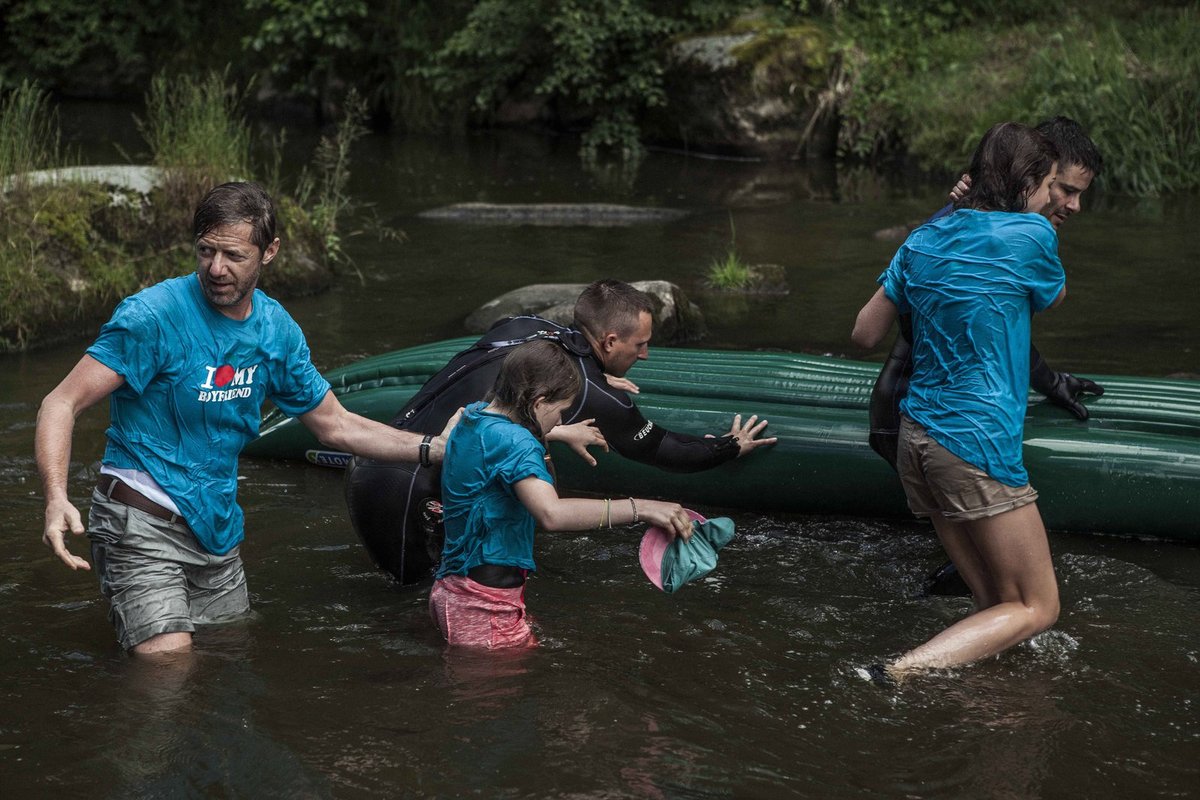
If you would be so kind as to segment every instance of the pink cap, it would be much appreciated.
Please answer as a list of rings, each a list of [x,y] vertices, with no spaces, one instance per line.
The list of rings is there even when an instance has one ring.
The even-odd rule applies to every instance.
[[[662,560],[667,548],[673,539],[667,531],[657,526],[649,526],[646,531],[641,541],[639,555],[641,567],[648,578],[658,589],[662,590]],[[705,522],[706,518],[693,510],[685,508],[684,510],[693,521]]]

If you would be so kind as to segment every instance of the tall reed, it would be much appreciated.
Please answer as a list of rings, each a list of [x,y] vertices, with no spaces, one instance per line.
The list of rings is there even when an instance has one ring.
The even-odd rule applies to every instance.
[[[150,148],[154,164],[166,170],[202,176],[215,183],[247,177],[251,170],[251,133],[241,113],[241,96],[237,88],[226,83],[225,75],[213,72],[199,78],[185,76],[173,77],[161,72],[153,78],[146,100],[146,117],[137,119],[138,127]]]
[[[0,178],[7,178],[4,188],[11,189],[22,184],[26,173],[61,166],[63,160],[57,111],[50,106],[48,94],[29,81],[24,81],[0,101]]]

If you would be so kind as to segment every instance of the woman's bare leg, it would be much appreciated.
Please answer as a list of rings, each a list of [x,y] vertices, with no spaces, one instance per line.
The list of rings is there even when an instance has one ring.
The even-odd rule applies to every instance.
[[[965,523],[953,522],[938,514],[934,514],[931,518],[943,548],[972,593],[977,612],[1000,602],[999,594],[981,553],[972,539]]]
[[[895,676],[928,668],[949,667],[972,662],[998,653],[1048,628],[1056,621],[1059,610],[1058,591],[1044,526],[1035,503],[990,518],[951,525],[961,526],[980,554],[983,564],[998,594],[998,602],[961,620],[903,656],[887,668]],[[951,537],[958,536],[954,528],[946,528]],[[964,572],[969,586],[973,577]]]

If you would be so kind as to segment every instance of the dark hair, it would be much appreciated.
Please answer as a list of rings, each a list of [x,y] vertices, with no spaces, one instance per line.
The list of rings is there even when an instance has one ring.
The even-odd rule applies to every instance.
[[[1026,197],[1039,186],[1059,158],[1057,150],[1049,138],[1030,127],[1014,122],[1005,122],[993,126],[981,139],[972,157],[968,171],[971,179],[970,189],[955,207],[989,211],[1019,212],[1025,209]]]
[[[273,203],[269,195],[259,184],[250,182],[230,182],[215,187],[207,193],[196,209],[193,222],[194,242],[219,227],[232,224],[247,223],[252,226],[251,242],[259,248],[260,256],[275,239],[276,218]]]
[[[591,283],[580,295],[574,307],[575,326],[597,342],[611,331],[624,338],[636,330],[642,311],[654,315],[654,305],[649,295],[626,283],[610,279],[605,279]]]
[[[1058,150],[1060,168],[1075,165],[1088,170],[1094,177],[1099,175],[1103,167],[1103,159],[1098,149],[1079,123],[1064,116],[1057,116],[1037,124],[1036,130],[1048,137]]]
[[[549,402],[556,402],[577,396],[582,389],[582,379],[578,367],[560,344],[552,340],[539,339],[517,346],[505,358],[492,390],[486,399],[515,414],[517,422],[534,434],[539,440],[544,437],[534,413],[534,403],[539,397]]]

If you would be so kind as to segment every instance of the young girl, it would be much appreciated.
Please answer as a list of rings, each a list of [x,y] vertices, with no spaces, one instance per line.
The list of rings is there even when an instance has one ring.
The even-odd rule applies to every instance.
[[[993,655],[1051,626],[1058,617],[1059,598],[1046,534],[1022,460],[1022,437],[1028,387],[1031,314],[1059,304],[1067,291],[1054,229],[1042,214],[1053,211],[1049,191],[1056,174],[1057,151],[1047,137],[1021,124],[1001,123],[987,132],[975,151],[970,167],[971,187],[953,214],[914,230],[879,279],[881,287],[859,313],[851,339],[862,347],[876,347],[899,313],[912,311],[914,372],[902,410],[897,466],[911,510],[932,520],[939,539],[976,598],[976,611],[873,675],[897,678],[911,671],[962,664]]]
[[[544,439],[573,401],[582,384],[578,370],[561,346],[552,341],[538,340],[519,346],[507,357],[487,400],[469,405],[447,441],[442,477],[445,541],[441,562],[430,597],[430,612],[450,644],[489,648],[532,646],[536,643],[525,611],[524,586],[526,573],[537,568],[533,558],[534,524],[550,531],[603,528],[645,521],[687,538],[692,534],[691,520],[679,504],[643,499],[561,499],[555,490]]]

